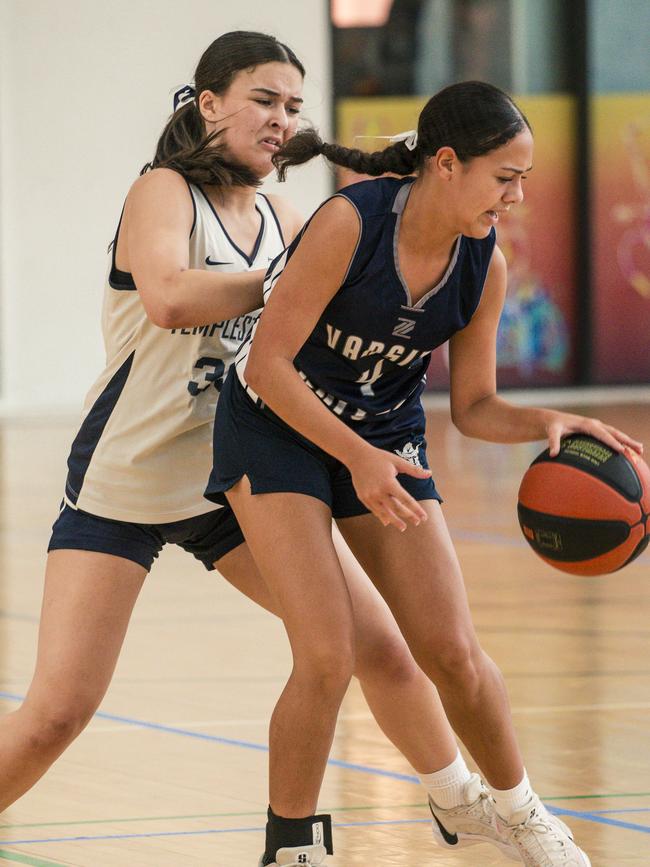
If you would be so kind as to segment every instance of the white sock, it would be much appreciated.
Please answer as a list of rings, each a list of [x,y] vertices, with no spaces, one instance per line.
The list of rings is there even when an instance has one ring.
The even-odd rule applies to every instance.
[[[443,809],[450,809],[464,803],[463,792],[465,785],[471,778],[471,774],[459,750],[456,757],[450,765],[438,771],[428,774],[418,774],[419,779],[436,805]]]
[[[532,799],[533,792],[525,769],[522,781],[516,786],[508,790],[498,790],[490,786],[488,787],[492,796],[495,800],[497,813],[505,820],[509,820],[514,813],[525,805]]]

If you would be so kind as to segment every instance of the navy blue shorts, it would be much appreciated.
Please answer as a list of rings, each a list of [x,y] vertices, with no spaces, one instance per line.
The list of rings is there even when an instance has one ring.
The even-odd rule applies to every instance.
[[[214,433],[213,467],[205,494],[206,498],[219,503],[226,502],[225,493],[244,476],[248,477],[253,494],[288,492],[305,494],[317,498],[330,507],[334,518],[346,518],[370,513],[368,509],[358,498],[348,468],[291,428],[267,407],[257,405],[246,393],[237,377],[233,365],[222,388],[218,402]],[[376,439],[372,444],[398,454],[415,464],[428,469],[423,429],[407,430]],[[432,499],[443,502],[431,478],[420,479],[401,473],[397,478],[401,485],[418,501]]]
[[[102,518],[65,505],[54,524],[48,551],[63,549],[83,550],[116,555],[138,563],[148,571],[166,543],[177,544],[203,563],[208,570],[212,570],[216,561],[243,543],[244,538],[233,512],[228,506],[195,517],[174,522],[157,524],[141,524]]]

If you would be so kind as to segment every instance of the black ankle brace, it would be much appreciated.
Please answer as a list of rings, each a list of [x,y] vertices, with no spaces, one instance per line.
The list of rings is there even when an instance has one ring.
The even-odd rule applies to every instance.
[[[329,855],[333,854],[331,823],[331,816],[326,814],[318,815],[297,819],[285,818],[275,815],[269,805],[268,812],[268,819],[266,827],[266,847],[262,863],[266,865],[271,864],[275,861],[277,851],[282,848],[289,848],[304,845],[323,845]]]

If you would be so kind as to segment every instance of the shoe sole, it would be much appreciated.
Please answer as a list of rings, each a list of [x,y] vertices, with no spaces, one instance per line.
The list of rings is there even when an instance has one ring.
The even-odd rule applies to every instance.
[[[483,843],[489,844],[499,849],[507,857],[511,860],[521,863],[521,860],[515,848],[500,842],[491,837],[479,835],[467,835],[460,832],[457,832],[458,842],[453,844],[449,843],[445,840],[434,822],[432,828],[434,840],[437,845],[447,850],[455,850]],[[586,867],[592,867],[589,863]]]

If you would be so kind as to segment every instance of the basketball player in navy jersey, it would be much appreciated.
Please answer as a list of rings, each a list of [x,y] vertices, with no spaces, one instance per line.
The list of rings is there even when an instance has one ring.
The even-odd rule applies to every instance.
[[[314,815],[338,708],[354,666],[353,610],[330,533],[332,515],[356,557],[386,599],[418,663],[437,686],[450,722],[485,776],[496,805],[498,827],[513,849],[507,854],[531,867],[590,867],[587,855],[574,843],[567,827],[549,814],[531,789],[518,749],[502,675],[480,647],[471,621],[461,573],[427,463],[421,395],[430,352],[449,339],[452,419],[464,434],[501,443],[545,439],[556,454],[562,436],[579,430],[597,437],[616,450],[642,446],[600,421],[556,411],[517,407],[496,396],[495,336],[506,289],[506,262],[495,242],[495,228],[502,215],[523,199],[522,183],[532,165],[533,140],[528,121],[507,95],[486,83],[466,82],[442,90],[423,108],[416,133],[373,156],[323,143],[313,130],[297,134],[274,159],[281,172],[318,154],[367,175],[397,174],[407,177],[370,180],[348,187],[326,202],[270,270],[265,283],[265,310],[227,377],[217,411],[213,470],[207,493],[218,501],[228,496],[254,557],[282,609],[300,678],[292,675],[274,711],[270,736],[271,788],[266,850],[260,865],[324,864],[330,849],[323,837],[329,818]],[[431,810],[446,845],[454,846],[458,815],[431,796]]]
[[[24,705],[0,721],[0,809],[5,808],[35,783],[90,719],[109,685],[136,597],[151,566],[165,542],[181,546],[266,607],[282,613],[256,570],[233,513],[202,498],[211,463],[212,426],[219,388],[249,322],[249,314],[262,305],[262,270],[298,232],[303,220],[285,200],[257,193],[257,185],[272,169],[272,156],[297,130],[304,70],[291,50],[271,36],[240,31],[221,36],[205,52],[195,72],[196,87],[179,90],[175,112],[161,136],[152,168],[131,187],[111,252],[103,319],[108,362],[86,400],[84,419],[71,449],[64,507],[55,525],[49,549],[36,671]],[[433,686],[416,665],[388,609],[339,537],[336,542],[355,609],[356,672],[378,723],[416,769],[430,794],[460,814],[458,844],[486,840],[510,851],[495,825],[495,812],[477,776],[467,771]]]

